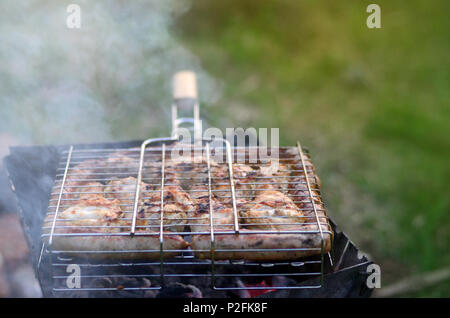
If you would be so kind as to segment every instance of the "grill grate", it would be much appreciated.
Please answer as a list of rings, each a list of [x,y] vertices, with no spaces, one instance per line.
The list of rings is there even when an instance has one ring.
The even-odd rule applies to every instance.
[[[241,285],[240,281],[272,280],[272,289],[319,288],[322,284],[305,285],[293,283],[313,277],[323,277],[324,262],[332,260],[325,246],[326,236],[331,237],[332,233],[320,196],[320,185],[309,157],[300,146],[279,148],[280,174],[265,175],[257,172],[271,168],[272,162],[258,158],[257,162],[249,163],[250,151],[259,152],[259,148],[232,148],[228,145],[217,147],[208,142],[201,146],[192,148],[189,154],[191,161],[181,161],[175,164],[171,155],[177,144],[170,143],[153,146],[150,142],[142,148],[108,149],[78,149],[72,146],[62,153],[42,233],[45,245],[41,252],[51,257],[53,292],[111,291],[134,291],[159,290],[174,279],[205,278],[213,290],[267,289],[268,287]],[[80,196],[105,196],[120,196],[121,221],[120,225],[80,225],[79,219],[67,220],[60,215],[80,201]],[[277,218],[278,223],[266,216],[246,217],[241,214],[244,200],[247,209],[257,202],[247,202],[270,187],[277,190],[295,203],[303,215],[299,221],[297,217],[282,216]],[[227,247],[216,243],[225,237],[240,237],[245,241],[246,237],[262,235],[274,238],[283,234],[319,238],[320,245],[312,247],[262,248],[248,247]],[[61,237],[80,238],[92,237],[97,238],[119,237],[131,241],[140,238],[154,238],[153,248],[128,249],[124,248],[90,249],[79,250],[55,247],[54,241]],[[206,193],[207,222],[200,216],[192,214],[179,215],[181,211],[177,208],[167,210],[166,207],[174,204],[174,199],[169,197],[170,188],[181,186],[184,192],[195,198],[199,194]],[[181,237],[187,241],[202,237],[207,238],[209,245],[205,248],[195,248],[165,249],[165,243],[171,237]],[[297,253],[311,256],[297,260],[291,255],[285,260],[272,261],[253,259],[253,255],[264,253]],[[215,201],[219,200],[232,211],[232,222],[217,224]],[[66,283],[72,276],[66,270],[70,264],[79,265],[81,288],[74,289],[68,288]],[[150,217],[140,218],[139,211],[147,200],[153,200],[159,197],[159,213],[153,213]],[[110,183],[127,179],[131,182],[121,184],[120,191],[111,191]],[[292,278],[289,282],[273,283],[274,278],[282,276]],[[239,168],[251,166],[251,177],[240,172]],[[223,164],[210,157],[222,152]],[[262,223],[275,229],[253,229]],[[201,150],[200,162],[195,163],[195,156]],[[233,252],[239,257],[226,258]],[[245,163],[240,162],[240,158],[247,158]],[[190,227],[202,227],[194,231]],[[192,200],[192,209],[197,204]],[[246,259],[239,259],[244,253]]]

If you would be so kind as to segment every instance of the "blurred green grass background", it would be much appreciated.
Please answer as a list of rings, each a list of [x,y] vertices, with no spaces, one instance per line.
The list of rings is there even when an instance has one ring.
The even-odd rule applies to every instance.
[[[366,8],[370,1],[246,1],[238,0],[216,1],[196,0],[189,11],[181,17],[174,29],[178,38],[198,56],[204,68],[222,81],[224,92],[220,100],[208,109],[210,124],[219,127],[280,127],[281,144],[292,145],[299,140],[310,149],[322,180],[324,197],[331,216],[350,237],[381,266],[383,286],[402,278],[450,266],[449,156],[450,152],[450,31],[450,1],[377,1],[381,8],[382,29],[367,29],[366,24]],[[439,284],[404,296],[450,296],[450,284],[448,280]]]

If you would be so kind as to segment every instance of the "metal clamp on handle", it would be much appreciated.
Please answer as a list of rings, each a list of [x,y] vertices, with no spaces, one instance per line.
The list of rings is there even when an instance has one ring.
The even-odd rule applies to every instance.
[[[197,83],[195,73],[191,71],[182,71],[175,74],[173,78],[173,97],[174,101],[172,107],[172,137],[179,138],[179,128],[185,128],[193,132],[193,136],[194,140],[200,140],[202,131],[199,115],[199,107],[197,89]],[[178,117],[178,109],[192,109],[193,117]]]

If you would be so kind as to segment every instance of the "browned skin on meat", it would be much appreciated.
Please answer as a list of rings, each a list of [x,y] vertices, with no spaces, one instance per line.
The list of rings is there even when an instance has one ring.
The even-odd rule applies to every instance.
[[[167,177],[172,180],[176,180],[182,188],[188,191],[192,185],[198,184],[202,184],[206,182],[208,177],[207,166],[206,160],[200,156],[182,156],[180,157],[174,158],[167,160],[166,173]]]
[[[103,192],[103,189],[101,183],[93,181],[94,177],[92,175],[94,172],[93,168],[100,163],[96,160],[87,160],[70,168],[70,169],[65,182],[63,192],[61,199],[68,204],[76,204],[77,202],[83,194],[77,192],[91,192],[86,194],[83,198],[95,197],[95,194],[91,195],[93,191],[94,192]],[[61,183],[63,181],[60,181],[54,185],[53,190],[53,194],[50,199],[54,201],[58,199]]]
[[[69,207],[58,213],[58,219],[56,222],[56,234],[60,230],[72,233],[93,233],[97,232],[104,233],[115,233],[120,232],[120,228],[114,226],[120,226],[119,221],[123,214],[121,210],[119,200],[108,200],[101,196],[96,197],[78,201],[75,205]],[[45,222],[47,226],[52,224],[53,220],[53,215],[47,215]],[[59,228],[63,226],[65,228]]]
[[[288,189],[288,185],[290,181],[290,173],[287,165],[272,160],[266,164],[259,167],[258,173],[256,178],[256,182],[262,184],[257,186],[257,188],[266,188],[265,184],[270,183],[272,188],[286,194]]]
[[[193,209],[192,203],[188,195],[180,186],[173,183],[173,180],[167,180],[168,185],[164,185],[164,226],[166,231],[173,231],[182,232],[186,223],[187,213]],[[143,182],[141,184],[141,192],[138,207],[137,222],[137,226],[152,231],[159,231],[160,227],[161,195],[160,187],[153,187]],[[136,178],[132,177],[114,180],[108,183],[105,192],[108,192],[107,197],[113,197],[119,199],[122,204],[128,204],[127,209],[130,218],[133,210],[135,197],[136,183]]]
[[[169,231],[183,232],[186,223],[188,215],[194,211],[194,206],[188,194],[178,185],[169,185],[164,186],[163,193],[164,198],[163,221],[164,227]],[[161,211],[161,194],[160,189],[156,189],[155,192],[148,193],[139,208],[139,217],[146,219],[148,224],[154,227],[159,231]]]
[[[246,224],[246,228],[254,230],[254,229],[265,230],[298,230],[299,226],[304,222],[304,218],[302,212],[288,196],[279,191],[273,189],[270,185],[266,185],[266,189],[259,191],[256,197],[253,201],[246,204],[241,207],[240,214],[242,218],[242,222]]]
[[[212,198],[210,207],[209,193],[206,185],[196,185],[191,188],[190,194],[195,206],[195,212],[191,214],[190,228],[192,232],[210,232],[211,228],[210,209],[212,206],[213,214],[213,226],[214,232],[227,231],[233,230],[234,219],[232,208],[226,206],[221,202],[213,197]]]
[[[304,170],[303,165],[299,163],[292,165],[293,173],[292,172],[291,184],[289,184],[288,191],[289,194],[300,208],[304,210],[313,210],[313,205],[311,201],[311,194],[312,194],[316,208],[322,211],[326,211],[325,210],[320,197],[320,181],[315,172],[314,166],[312,164],[308,156],[305,155],[305,163],[307,174],[311,189],[311,193],[310,195],[308,188]],[[323,218],[327,217],[324,213]]]
[[[104,191],[104,187],[101,183],[97,182],[77,182],[76,186],[73,184],[65,185],[61,199],[63,203],[72,205],[76,204],[80,201],[88,199],[95,198],[102,195],[103,191]],[[55,201],[59,198],[59,185],[57,188],[56,185],[53,189],[53,193],[51,199]]]
[[[249,166],[242,164],[233,165],[233,177],[235,188],[236,205],[238,206],[245,203],[254,196],[254,191],[255,187],[253,183],[255,182],[254,176],[256,176],[257,172]],[[232,197],[228,167],[225,163],[216,167],[212,168],[212,188],[214,195],[219,201],[228,206],[231,206],[232,202]]]
[[[106,198],[114,198],[120,200],[122,204],[127,204],[126,210],[131,210],[134,203],[136,193],[136,189],[137,179],[134,177],[129,177],[125,178],[115,178],[107,183],[104,191]],[[147,191],[153,190],[153,187],[144,182],[141,182],[140,189],[140,200],[144,197]]]

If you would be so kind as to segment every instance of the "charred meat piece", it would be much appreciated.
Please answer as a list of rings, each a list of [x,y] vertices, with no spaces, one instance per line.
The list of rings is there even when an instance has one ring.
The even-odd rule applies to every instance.
[[[115,178],[107,183],[105,190],[105,198],[112,198],[120,200],[122,205],[129,205],[126,210],[132,210],[132,206],[134,203],[136,193],[136,189],[137,179],[134,177],[129,177],[125,178],[120,178],[122,179]],[[140,198],[141,200],[146,196],[148,191],[152,191],[154,189],[149,185],[147,183],[141,182],[140,191]]]
[[[168,185],[164,187],[164,224],[167,231],[182,231],[186,222],[186,213],[193,209],[192,203],[189,197],[180,186],[174,185]],[[160,188],[155,188],[143,182],[141,184],[141,191],[138,206],[137,223],[137,227],[144,230],[155,231],[159,231],[160,227],[161,197],[161,193]],[[132,177],[114,180],[109,182],[105,190],[107,197],[119,199],[122,205],[126,205],[127,214],[131,219],[133,210],[135,197],[136,185],[136,178]]]
[[[196,210],[190,215],[190,228],[192,232],[210,232],[211,225],[210,211],[212,207],[213,217],[212,219],[214,232],[221,231],[228,231],[233,230],[234,220],[232,208],[226,206],[221,202],[212,196],[210,201],[207,186],[198,185],[191,188],[190,194]]]
[[[288,190],[288,186],[290,179],[290,171],[286,165],[274,160],[270,160],[268,163],[260,166],[258,172],[256,179],[256,189],[265,189],[269,187],[279,191],[286,194]]]
[[[173,157],[167,160],[165,172],[166,178],[168,181],[175,182],[187,191],[195,184],[203,184],[207,182],[208,178],[207,164],[206,159],[202,156],[188,154],[190,155],[185,155]],[[212,159],[210,162],[211,166],[215,166],[217,165]]]
[[[65,185],[61,199],[63,205],[72,205],[76,204],[80,201],[88,199],[92,199],[104,196],[103,195],[104,187],[101,183],[97,182],[83,182],[76,185],[72,183]],[[53,192],[51,196],[51,200],[57,201],[59,197],[59,185],[55,186]]]
[[[292,174],[291,183],[289,184],[288,193],[295,202],[302,210],[306,210],[313,211],[314,207],[311,198],[312,194],[313,201],[316,206],[316,209],[320,209],[324,211],[324,208],[320,196],[320,181],[316,174],[313,166],[309,158],[310,157],[305,156],[305,161],[306,173],[305,173],[303,165],[298,163],[293,165],[293,170]],[[311,193],[309,193],[307,178],[308,177],[309,184],[311,189]]]
[[[72,204],[76,204],[78,200],[88,198],[100,196],[103,191],[102,184],[95,181],[94,171],[94,167],[98,165],[100,161],[94,160],[87,160],[68,169],[70,169],[65,182],[63,192],[61,199],[67,205]],[[54,189],[50,200],[57,200],[59,196],[59,191],[61,186],[62,180],[55,182]]]
[[[187,222],[187,216],[194,211],[194,206],[188,194],[178,185],[168,185],[163,187],[163,222],[164,228],[168,231],[182,232]],[[159,231],[161,220],[161,193],[160,189],[156,189],[152,192],[147,194],[139,206],[138,218],[145,221],[146,224],[153,230]]]
[[[123,215],[118,200],[109,200],[102,197],[97,197],[80,201],[76,204],[67,208],[58,214],[55,226],[56,234],[60,231],[66,233],[109,233],[120,232],[120,219]],[[46,219],[44,222],[47,226],[51,226],[53,219],[53,215],[47,215]]]
[[[254,197],[255,182],[255,178],[257,175],[257,171],[245,164],[233,164],[233,177],[235,188],[236,203],[238,206],[247,202]],[[230,206],[232,205],[232,195],[230,183],[230,178],[227,164],[223,164],[212,168],[212,189],[216,198],[225,205]]]
[[[247,229],[274,230],[298,230],[300,225],[304,222],[304,217],[301,211],[288,196],[279,191],[271,189],[267,189],[259,192],[254,200],[241,207],[240,216]]]
[[[202,294],[200,290],[195,286],[190,284],[186,285],[178,282],[174,283],[172,283],[167,286],[161,291],[156,295],[156,298],[202,298]]]
[[[101,168],[105,170],[105,175],[110,176],[124,178],[129,176],[136,175],[138,168],[138,159],[125,156],[119,153],[115,153],[109,157],[106,161],[102,163]]]

